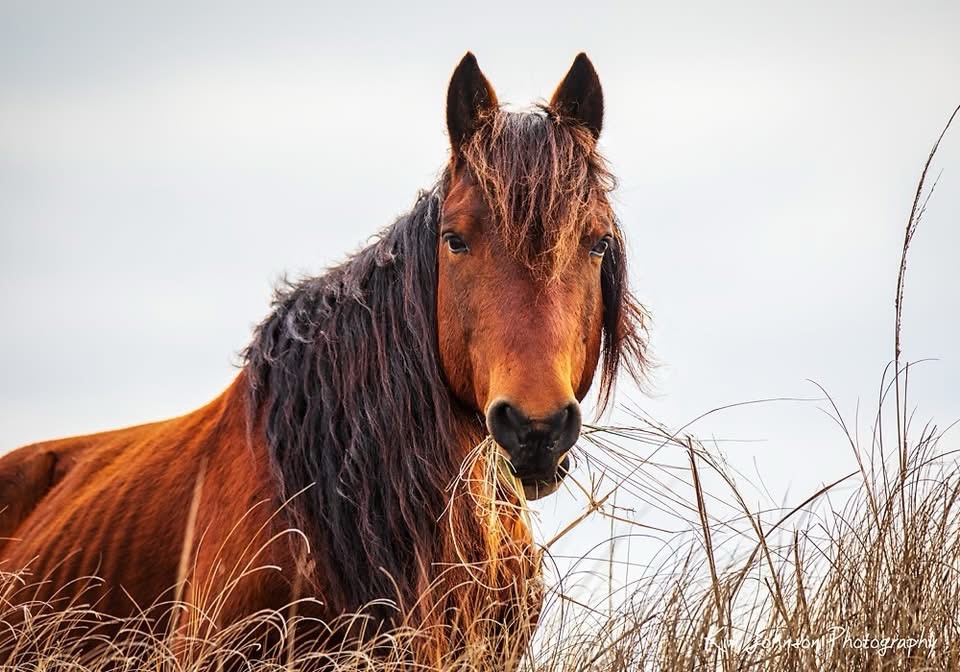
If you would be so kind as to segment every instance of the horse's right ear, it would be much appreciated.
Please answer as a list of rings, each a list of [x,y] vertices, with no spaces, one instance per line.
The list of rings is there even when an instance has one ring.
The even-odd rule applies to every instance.
[[[482,123],[484,116],[497,109],[498,101],[494,90],[479,68],[476,58],[471,52],[467,52],[456,68],[452,76],[448,90],[446,111],[448,132],[452,149],[455,155],[459,155],[464,144]]]

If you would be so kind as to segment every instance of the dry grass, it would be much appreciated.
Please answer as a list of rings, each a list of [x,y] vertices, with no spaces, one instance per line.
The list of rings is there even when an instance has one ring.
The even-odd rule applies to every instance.
[[[718,451],[639,416],[629,427],[589,427],[578,451],[579,463],[587,465],[585,482],[568,479],[569,486],[582,489],[585,508],[545,544],[549,588],[533,644],[517,651],[508,630],[490,618],[473,633],[463,633],[464,648],[432,663],[429,669],[488,670],[516,666],[525,671],[742,670],[960,670],[960,462],[936,425],[911,428],[907,402],[908,365],[901,361],[900,320],[907,249],[925,208],[926,162],[908,224],[898,281],[894,361],[883,377],[869,440],[861,442],[827,395],[828,409],[839,428],[838,440],[854,455],[858,467],[791,508],[758,510],[743,492],[743,477],[725,464]],[[436,633],[403,627],[368,639],[364,645],[345,643],[318,653],[317,637],[341,625],[310,622],[289,613],[263,612],[225,629],[196,628],[190,637],[155,626],[164,614],[193,609],[173,599],[123,623],[120,637],[99,636],[111,622],[79,599],[67,604],[22,603],[29,579],[19,572],[0,576],[0,669],[101,671],[152,670],[163,672],[232,669],[283,670],[412,670],[409,652]],[[610,521],[610,537],[582,554],[562,575],[552,572],[558,541],[599,517]],[[668,527],[651,528],[618,501],[646,502],[673,521]],[[477,500],[478,514],[498,517],[496,488],[473,489],[490,495]],[[505,477],[495,461],[490,461],[489,483]],[[362,616],[344,616],[356,630],[363,629]],[[191,620],[207,623],[206,614],[192,613]]]
[[[530,663],[531,670],[877,670],[960,670],[960,469],[955,454],[940,451],[941,433],[934,427],[924,427],[902,467],[896,454],[884,470],[879,450],[867,453],[852,445],[863,470],[839,480],[855,491],[840,509],[832,506],[830,495],[837,483],[820,490],[793,511],[752,511],[729,468],[692,438],[664,437],[677,451],[686,450],[692,487],[690,521],[699,528],[685,535],[670,534],[663,544],[671,550],[652,572],[645,566],[634,590],[614,609],[575,624],[561,618],[550,638],[564,642]],[[720,501],[734,505],[729,515],[715,516],[710,509]],[[707,493],[702,482],[711,475],[719,478],[723,488]]]
[[[588,487],[586,514],[614,519],[620,528],[633,528],[664,550],[647,563],[605,546],[592,549],[564,576],[553,579],[534,644],[527,650],[505,652],[510,638],[494,621],[466,638],[467,648],[436,662],[436,670],[486,670],[499,668],[506,657],[519,660],[519,669],[534,672],[578,670],[945,670],[960,670],[960,468],[955,453],[942,451],[942,432],[931,426],[921,428],[902,466],[898,451],[883,453],[881,413],[869,449],[862,449],[844,432],[862,468],[842,481],[854,496],[834,508],[828,486],[791,511],[752,510],[737,484],[739,477],[705,446],[651,424],[591,430],[584,455],[603,476]],[[191,608],[171,600],[125,623],[120,638],[97,636],[111,621],[77,599],[72,605],[2,603],[0,647],[8,652],[1,669],[46,670],[192,670],[252,669],[413,670],[407,654],[432,633],[407,628],[381,634],[362,646],[345,644],[318,654],[314,643],[318,625],[274,612],[259,613],[227,629],[201,628],[188,640],[154,626],[165,609],[177,612]],[[682,532],[644,528],[628,511],[613,505],[613,493],[653,491],[688,528]],[[686,472],[652,457],[666,452],[686,458]],[[23,592],[21,576],[6,574],[4,585]],[[641,478],[639,468],[659,476]],[[605,540],[612,546],[626,535]]]

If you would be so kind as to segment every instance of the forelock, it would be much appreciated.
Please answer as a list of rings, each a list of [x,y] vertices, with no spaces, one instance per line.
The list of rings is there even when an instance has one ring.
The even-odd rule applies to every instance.
[[[603,158],[597,151],[594,137],[586,127],[561,121],[545,107],[534,112],[518,113],[499,110],[489,116],[463,148],[463,160],[482,193],[501,241],[511,254],[538,275],[553,277],[567,264],[578,249],[583,236],[597,217],[613,218],[607,196],[615,184]]]

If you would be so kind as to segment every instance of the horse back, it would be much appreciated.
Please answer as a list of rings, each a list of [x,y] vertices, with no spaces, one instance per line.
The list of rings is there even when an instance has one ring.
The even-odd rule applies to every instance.
[[[15,536],[19,527],[86,453],[103,445],[111,433],[106,433],[44,442],[28,445],[9,452],[0,457],[0,552]]]
[[[36,444],[11,452],[0,460],[0,534],[8,538],[0,543],[0,570],[23,573],[23,586],[11,601],[35,602],[96,603],[97,609],[119,617],[136,613],[171,598],[196,599],[219,594],[222,585],[232,581],[233,600],[217,603],[223,614],[259,608],[263,600],[263,581],[236,582],[237,567],[244,568],[244,553],[251,553],[277,532],[270,511],[275,498],[264,451],[247,440],[243,375],[221,397],[193,413],[170,420],[92,435]],[[289,566],[274,548],[262,561]],[[260,586],[255,592],[247,584]]]

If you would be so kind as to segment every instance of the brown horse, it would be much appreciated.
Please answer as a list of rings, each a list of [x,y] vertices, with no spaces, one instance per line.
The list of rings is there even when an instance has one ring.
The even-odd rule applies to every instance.
[[[261,610],[279,610],[306,596],[297,609],[329,625],[345,614],[362,612],[378,627],[439,625],[430,647],[410,654],[427,663],[464,644],[481,622],[496,622],[522,642],[539,609],[540,559],[524,515],[523,500],[553,493],[564,476],[581,426],[579,405],[601,366],[600,397],[604,404],[621,363],[637,374],[643,366],[643,311],[628,292],[623,240],[607,197],[614,182],[596,148],[604,111],[600,84],[590,60],[581,53],[547,105],[525,113],[504,112],[472,53],[458,64],[449,86],[446,114],[452,157],[436,185],[368,247],[327,273],[281,289],[245,354],[245,365],[233,384],[212,403],[183,417],[115,431],[30,445],[0,458],[0,570],[27,569],[3,596],[8,621],[22,603],[49,608],[91,603],[101,613],[124,617],[175,599],[209,628],[223,628]],[[182,632],[189,619],[167,610],[156,626]],[[497,477],[496,454],[507,458],[517,489]],[[481,504],[484,491],[500,504],[492,518]],[[490,434],[498,447],[485,453],[474,449]]]

